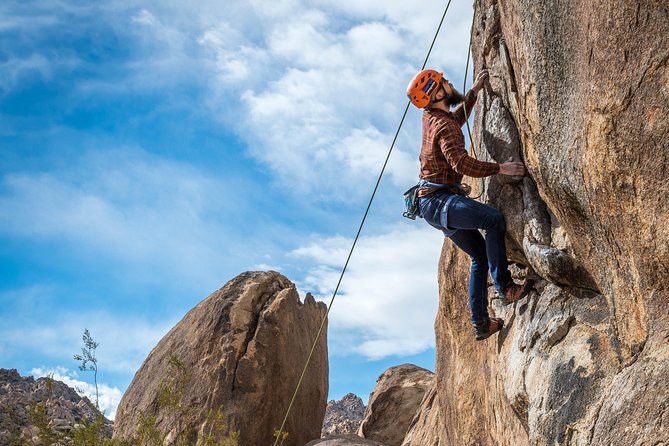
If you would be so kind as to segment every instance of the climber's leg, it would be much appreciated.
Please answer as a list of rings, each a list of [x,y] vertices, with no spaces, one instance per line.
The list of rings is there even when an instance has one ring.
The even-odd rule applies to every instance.
[[[469,284],[469,303],[472,319],[472,324],[477,325],[484,324],[488,319],[488,301],[487,290],[488,262],[486,254],[486,245],[484,239],[478,230],[464,230],[457,230],[454,234],[450,236],[455,245],[469,255],[471,259],[471,264]]]
[[[453,202],[448,210],[448,227],[452,228],[472,230],[481,229],[485,231],[485,246],[490,272],[496,289],[501,293],[512,280],[506,256],[505,237],[505,224],[503,215],[497,210],[493,208],[466,197],[462,197],[461,199]]]

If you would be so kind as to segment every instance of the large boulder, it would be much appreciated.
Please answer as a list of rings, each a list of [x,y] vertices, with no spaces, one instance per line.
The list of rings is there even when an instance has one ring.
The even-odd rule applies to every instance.
[[[483,343],[475,343],[466,302],[469,258],[446,240],[440,262],[440,310],[437,317],[437,394],[441,419],[439,435],[442,446],[470,444],[527,445],[600,445],[663,444],[669,442],[669,417],[665,417],[669,390],[669,224],[669,170],[667,164],[669,125],[669,7],[663,1],[554,0],[539,2],[528,0],[478,0],[473,51],[476,68],[489,68],[490,79],[476,106],[475,139],[484,158],[504,163],[510,156],[525,162],[529,174],[524,179],[496,176],[487,180],[483,201],[501,210],[506,219],[508,256],[518,264],[515,276],[536,275],[537,291],[520,303],[504,308],[494,300],[490,311],[507,321],[503,332]]]
[[[239,431],[239,445],[268,445],[273,443],[275,430],[280,427],[319,327],[326,314],[326,306],[308,294],[302,304],[295,287],[288,279],[276,272],[249,272],[240,275],[197,305],[161,340],[146,359],[123,396],[116,419],[114,437],[125,439],[135,437],[138,426],[155,416],[154,428],[172,444],[180,438],[194,443],[198,434],[228,435],[233,429]],[[309,441],[320,437],[328,390],[328,366],[326,333],[324,329],[317,343],[311,361],[284,428],[288,435],[283,445],[302,446]]]
[[[410,364],[404,364],[387,369],[378,379],[376,385],[370,396],[365,415],[358,431],[358,436],[380,442],[388,446],[401,446],[408,429],[419,409],[424,396],[434,382],[434,374],[426,369]]]
[[[402,443],[402,446],[439,446],[439,435],[441,419],[436,391],[436,382],[435,380],[424,396],[419,409],[414,418],[411,422]]]

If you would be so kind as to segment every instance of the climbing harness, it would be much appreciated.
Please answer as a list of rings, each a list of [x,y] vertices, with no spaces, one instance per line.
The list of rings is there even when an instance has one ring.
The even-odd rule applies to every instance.
[[[343,278],[365,222],[388,162],[411,103],[410,99],[406,106],[383,165],[376,182],[349,252],[326,312],[315,338],[292,397],[281,425],[279,429],[275,431],[275,441],[273,446],[282,445],[285,438],[283,434],[287,419],[289,415],[313,355],[314,351],[330,312]],[[447,4],[427,54],[421,70],[424,70],[442,26],[452,0],[449,0]],[[470,31],[470,49],[471,47],[471,38],[472,34]],[[473,13],[476,14],[476,5]],[[473,20],[472,22],[472,31],[473,29]]]
[[[469,185],[460,183],[436,183],[421,179],[416,185],[412,187],[404,193],[406,210],[403,214],[404,217],[414,220],[418,217],[422,218],[420,211],[420,200],[419,193],[421,189],[429,189],[431,193],[440,190],[445,189],[454,194],[466,196],[470,195],[471,191],[471,187]]]

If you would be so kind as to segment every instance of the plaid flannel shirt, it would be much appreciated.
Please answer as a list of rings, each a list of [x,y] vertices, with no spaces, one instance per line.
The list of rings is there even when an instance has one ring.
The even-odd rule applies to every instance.
[[[499,164],[481,161],[469,156],[465,148],[465,139],[461,128],[466,122],[465,113],[461,104],[452,111],[447,112],[437,109],[427,109],[423,112],[422,123],[423,130],[422,145],[420,156],[420,178],[436,183],[460,183],[464,175],[477,178],[489,176],[499,173]],[[476,101],[476,93],[471,89],[465,96],[466,108],[469,116]],[[426,196],[437,189],[422,188],[419,192],[419,196]]]

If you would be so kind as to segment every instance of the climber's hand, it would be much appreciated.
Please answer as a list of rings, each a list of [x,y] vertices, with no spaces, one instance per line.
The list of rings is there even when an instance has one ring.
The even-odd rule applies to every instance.
[[[499,173],[504,175],[515,176],[521,176],[525,174],[525,168],[522,162],[516,162],[510,161],[505,163],[500,164],[500,169]]]
[[[483,69],[477,75],[473,85],[472,90],[477,93],[483,88],[485,80],[488,78],[489,74],[487,69]]]

